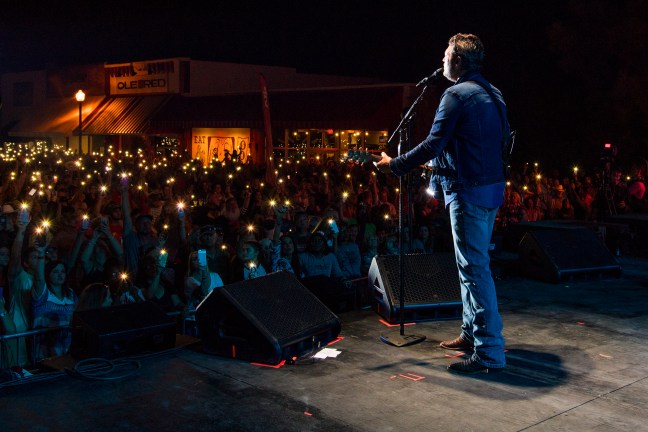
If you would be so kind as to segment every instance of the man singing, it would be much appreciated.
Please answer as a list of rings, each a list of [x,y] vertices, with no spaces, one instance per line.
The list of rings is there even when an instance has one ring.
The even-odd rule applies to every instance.
[[[431,159],[433,170],[429,189],[442,193],[450,214],[456,261],[459,273],[463,306],[463,320],[460,336],[453,340],[440,342],[442,348],[452,350],[473,350],[472,356],[467,360],[450,364],[447,370],[459,373],[498,372],[505,367],[503,324],[498,308],[495,286],[490,271],[488,249],[497,211],[503,200],[504,176],[502,157],[502,138],[509,135],[509,126],[506,117],[506,108],[501,92],[487,82],[480,72],[484,56],[482,41],[473,34],[456,34],[450,40],[443,59],[443,75],[455,84],[444,91],[428,137],[406,154],[392,159],[383,152],[381,161],[374,163],[380,171],[401,176]]]

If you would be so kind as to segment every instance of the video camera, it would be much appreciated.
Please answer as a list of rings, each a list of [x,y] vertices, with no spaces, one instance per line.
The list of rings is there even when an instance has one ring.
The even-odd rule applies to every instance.
[[[618,152],[618,148],[617,146],[610,143],[605,143],[601,152],[601,161],[604,162],[613,162]]]

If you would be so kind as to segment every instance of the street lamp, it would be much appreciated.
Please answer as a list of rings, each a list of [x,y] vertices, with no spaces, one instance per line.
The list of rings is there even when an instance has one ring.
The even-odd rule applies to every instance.
[[[78,90],[78,91],[75,95],[76,100],[79,104],[79,128],[78,149],[78,153],[82,155],[82,106],[85,99],[85,94],[82,90]]]

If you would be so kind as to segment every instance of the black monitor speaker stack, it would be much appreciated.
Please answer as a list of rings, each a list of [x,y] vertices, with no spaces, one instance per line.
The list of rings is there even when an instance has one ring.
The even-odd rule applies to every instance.
[[[216,289],[209,294],[197,308],[196,317],[198,328],[204,351],[217,355],[268,364],[278,364],[283,360],[299,357],[313,353],[337,338],[341,328],[341,323],[338,317],[332,312],[292,274],[287,272],[277,272],[257,278],[227,285]]]
[[[462,312],[462,304],[458,273],[454,254],[449,252],[429,254],[408,254],[404,256],[405,295],[404,308],[404,320],[408,322],[453,319],[461,318]],[[399,265],[400,255],[377,255],[373,260],[368,273],[369,290],[373,293],[372,300],[372,308],[389,323],[394,324],[400,322],[400,280]]]
[[[620,277],[622,267],[600,238],[591,229],[583,228],[528,231],[523,237],[519,245],[520,269],[523,275],[546,282],[557,283],[576,278],[587,278]]]

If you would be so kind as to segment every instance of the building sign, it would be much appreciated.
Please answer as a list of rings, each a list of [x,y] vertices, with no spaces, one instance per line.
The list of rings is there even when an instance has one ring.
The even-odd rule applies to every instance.
[[[166,92],[167,90],[167,76],[155,76],[153,77],[147,77],[147,79],[138,79],[126,78],[117,80],[116,85],[117,91],[122,93],[133,92],[138,92],[136,93],[145,92],[149,93]]]
[[[106,65],[105,69],[109,82],[110,96],[172,93],[177,93],[179,88],[179,77],[177,60],[167,60],[165,61],[137,62],[124,64]]]
[[[212,160],[217,161],[231,160],[235,159],[241,163],[250,163],[252,158],[250,142],[250,128],[192,128],[191,150],[192,158],[201,160],[204,166],[209,165]]]

